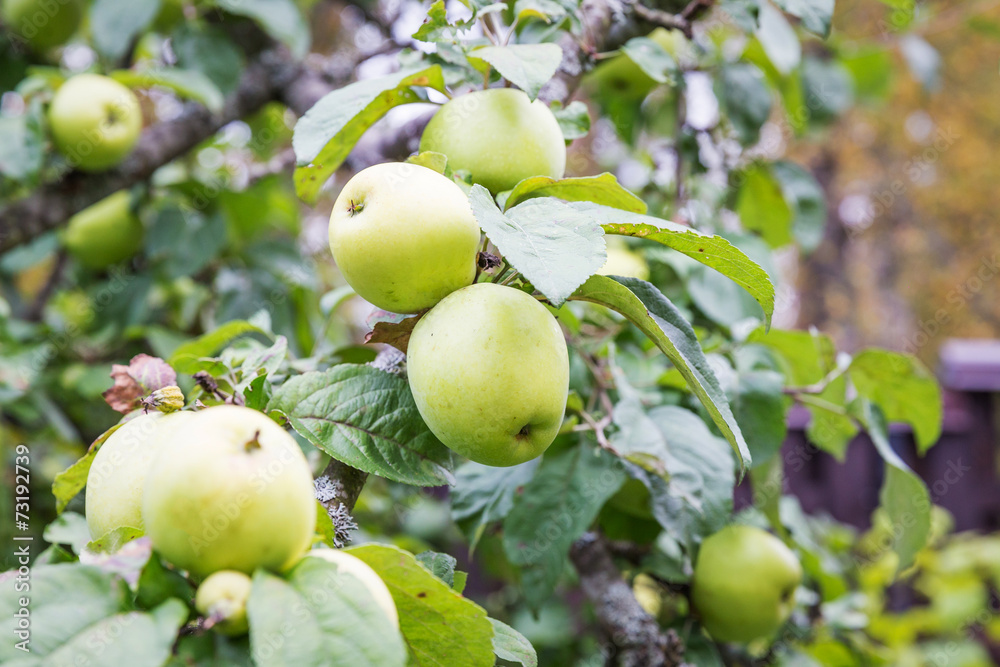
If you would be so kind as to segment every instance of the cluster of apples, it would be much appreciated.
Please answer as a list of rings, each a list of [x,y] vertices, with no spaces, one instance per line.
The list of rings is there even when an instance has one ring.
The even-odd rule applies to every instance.
[[[318,557],[336,563],[339,573],[354,577],[367,587],[375,603],[398,628],[398,615],[388,588],[373,570],[362,561],[336,549],[311,549],[317,513],[311,471],[301,450],[294,438],[260,411],[223,404],[198,411],[152,412],[137,416],[114,431],[97,452],[88,475],[86,490],[86,521],[94,540],[123,527],[145,532],[160,555],[199,583],[194,606],[223,634],[237,635],[247,632],[246,604],[251,591],[251,574],[260,567],[281,574],[304,557]]]
[[[557,321],[540,302],[522,290],[487,282],[475,283],[481,232],[464,191],[451,179],[429,168],[407,162],[376,165],[357,174],[345,185],[332,210],[329,231],[330,246],[337,265],[352,289],[379,309],[402,314],[425,313],[415,326],[406,349],[408,379],[418,410],[431,431],[448,447],[473,461],[492,466],[512,466],[539,456],[553,441],[561,426],[567,398],[569,370],[566,342]],[[468,171],[473,181],[496,193],[513,188],[520,180],[537,175],[562,178],[567,155],[559,125],[549,108],[515,89],[488,89],[449,100],[431,119],[421,139],[421,150],[445,154],[451,169]]]

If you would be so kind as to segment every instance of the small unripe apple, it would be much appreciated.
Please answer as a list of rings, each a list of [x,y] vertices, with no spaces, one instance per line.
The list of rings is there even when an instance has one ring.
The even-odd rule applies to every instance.
[[[607,248],[607,260],[602,268],[597,272],[601,275],[631,277],[645,280],[649,280],[649,268],[647,263],[641,255],[630,250],[626,246],[619,244],[614,244],[609,241]]]
[[[244,407],[224,405],[202,410],[176,430],[153,463],[146,480],[142,511],[146,529],[156,551],[176,566],[200,578],[220,570],[235,570],[249,574],[259,567],[279,572],[298,559],[311,543],[316,515],[312,476],[306,460],[295,439],[263,413]]]
[[[482,185],[494,193],[512,189],[521,180],[534,176],[563,177],[566,164],[566,148],[562,132],[552,111],[540,100],[531,101],[523,91],[507,88],[495,88],[466,94],[449,101],[432,118],[421,137],[420,150],[438,152],[447,156],[449,167],[454,170],[469,170],[474,182]]]
[[[26,40],[33,50],[43,52],[62,44],[75,33],[81,23],[81,8],[78,0],[4,0],[0,14],[11,29],[13,33]]]
[[[48,112],[49,122],[54,143],[71,164],[81,170],[92,172],[106,170],[119,164],[132,150],[139,138],[143,123],[141,109],[138,99],[130,89],[111,78],[95,74],[85,73],[73,76],[56,91]]]
[[[419,411],[430,430],[450,449],[478,463],[494,466],[513,466],[541,455],[557,436],[564,415],[568,392],[569,364],[565,338],[555,318],[534,298],[517,289],[488,283],[479,283],[450,294],[417,323],[409,341],[407,368],[410,388]]]
[[[62,241],[69,253],[89,269],[100,270],[130,258],[141,248],[144,230],[141,222],[131,209],[131,196],[127,190],[120,190],[71,217],[62,236]]]
[[[330,246],[336,263],[347,281],[359,295],[379,308],[396,313],[413,313],[431,307],[451,292],[471,284],[475,277],[480,231],[466,196],[452,180],[426,167],[407,163],[389,163],[370,167],[358,173],[345,185],[332,210],[329,229]]]
[[[160,412],[150,412],[134,418],[121,426],[106,440],[96,454],[87,477],[85,513],[91,536],[95,540],[109,532],[121,527],[145,528],[142,518],[142,500],[146,477],[152,462],[178,428],[195,416],[190,412],[176,412],[168,415]]]
[[[703,624],[714,640],[724,642],[747,642],[772,635],[786,621],[794,606],[794,594],[802,578],[802,568],[794,553],[778,538],[759,528],[741,525],[730,525],[704,540],[698,555],[693,577],[692,602],[699,613]]]
[[[203,615],[213,622],[213,628],[223,634],[230,636],[238,636],[246,634],[249,630],[246,609],[252,586],[251,578],[246,573],[228,570],[222,570],[212,574],[203,581],[197,590],[195,598],[195,608]]]
[[[321,558],[338,566],[338,571],[355,577],[364,584],[375,601],[395,626],[399,627],[398,613],[389,589],[378,575],[368,564],[354,556],[337,549],[321,548],[307,552],[306,556]]]

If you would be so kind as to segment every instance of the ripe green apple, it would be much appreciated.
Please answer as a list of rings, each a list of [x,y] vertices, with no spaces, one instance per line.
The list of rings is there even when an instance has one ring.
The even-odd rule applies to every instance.
[[[537,457],[552,443],[560,428],[567,400],[569,364],[564,336],[554,317],[535,299],[518,289],[481,282],[448,295],[417,323],[409,341],[407,369],[410,388],[421,416],[434,434],[452,450],[478,463],[495,466],[512,466]]]
[[[87,268],[99,270],[128,259],[137,253],[142,245],[144,230],[141,222],[132,210],[130,193],[126,190],[120,190],[71,217],[62,235],[62,241],[68,252]]]
[[[598,273],[602,275],[615,275],[625,277],[632,277],[644,280],[649,280],[649,268],[647,263],[641,255],[630,250],[623,245],[613,244],[609,241],[607,249],[607,261]]]
[[[85,513],[91,536],[96,539],[117,528],[127,526],[143,530],[142,499],[146,476],[154,459],[179,427],[195,417],[193,412],[176,412],[169,414],[149,412],[124,423],[103,443],[94,459],[87,477]]]
[[[111,78],[95,74],[83,73],[72,77],[57,90],[50,105],[48,115],[53,141],[70,163],[81,170],[91,172],[106,170],[119,164],[132,150],[139,138],[143,123],[141,107],[135,94],[128,88]]]
[[[198,587],[195,598],[195,606],[199,613],[213,621],[213,628],[223,634],[230,636],[240,636],[246,634],[249,629],[246,610],[246,606],[252,587],[252,582],[249,576],[241,571],[221,570],[210,575]]]
[[[455,98],[444,105],[432,118],[421,137],[420,150],[438,152],[447,156],[449,167],[455,170],[469,170],[474,182],[482,185],[495,194],[512,188],[523,179],[534,176],[563,177],[566,164],[566,148],[562,132],[552,111],[540,100],[530,101],[524,92],[509,87],[474,92]]]
[[[759,528],[740,525],[730,525],[709,537],[703,543],[699,552],[693,578],[692,601],[699,613],[704,626],[716,641],[744,643],[773,634],[787,619],[794,606],[794,593],[802,578],[802,568],[794,553],[778,538]]]
[[[82,12],[78,0],[3,0],[1,15],[13,32],[24,39],[36,52],[43,52],[62,44],[74,34],[80,25]]]
[[[365,562],[349,554],[337,549],[320,548],[307,552],[306,557],[316,557],[338,565],[338,571],[355,577],[365,585],[374,600],[396,627],[399,627],[398,612],[388,587],[373,569]]]
[[[329,229],[330,246],[336,263],[347,281],[359,295],[379,308],[396,313],[413,313],[431,307],[451,292],[471,284],[475,277],[480,231],[466,196],[452,180],[426,167],[407,163],[389,163],[370,167],[358,173],[345,185],[332,210]]]
[[[223,405],[202,410],[175,431],[152,465],[146,480],[142,511],[146,530],[156,551],[175,565],[201,578],[220,570],[236,570],[249,574],[259,567],[280,571],[295,561],[310,545],[315,526],[316,510],[311,472],[302,451],[290,435],[261,412],[243,407]]]

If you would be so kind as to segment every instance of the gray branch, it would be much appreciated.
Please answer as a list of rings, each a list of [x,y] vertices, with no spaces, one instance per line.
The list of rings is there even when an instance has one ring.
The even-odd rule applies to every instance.
[[[610,640],[607,653],[607,664],[619,667],[679,667],[683,664],[683,643],[674,631],[663,632],[655,620],[640,606],[631,589],[618,570],[603,539],[595,533],[587,533],[572,545],[570,558],[579,574],[581,589],[594,606],[598,621]]]

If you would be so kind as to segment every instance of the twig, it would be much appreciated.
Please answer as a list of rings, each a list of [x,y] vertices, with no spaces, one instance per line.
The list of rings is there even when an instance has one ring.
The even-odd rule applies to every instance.
[[[57,254],[55,264],[44,285],[27,311],[24,318],[28,321],[40,321],[46,305],[62,278],[67,262],[68,256],[65,249],[61,249]]]

